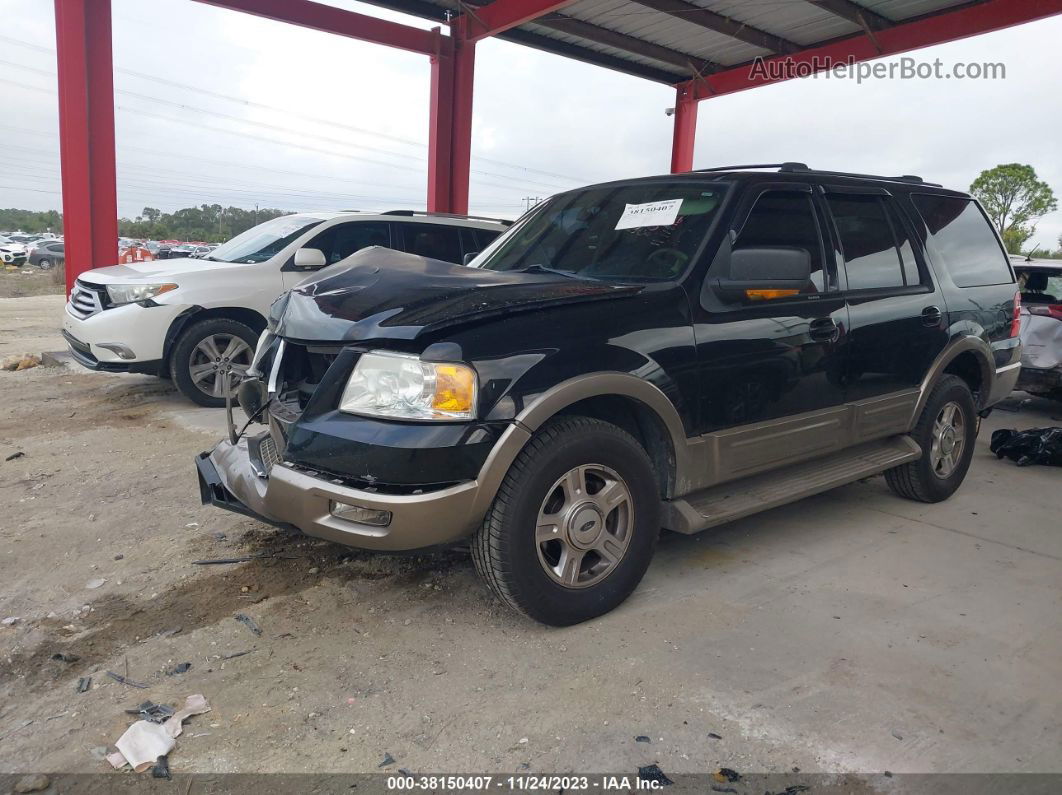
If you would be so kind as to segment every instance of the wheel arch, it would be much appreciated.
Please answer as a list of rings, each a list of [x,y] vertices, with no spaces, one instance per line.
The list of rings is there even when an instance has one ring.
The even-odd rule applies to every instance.
[[[486,512],[511,465],[533,433],[555,416],[576,414],[594,417],[612,422],[630,433],[645,446],[656,473],[662,500],[672,497],[687,477],[689,467],[686,435],[679,413],[666,394],[650,382],[629,374],[616,372],[590,374],[571,378],[547,390],[529,402],[502,436],[480,471],[476,510]]]
[[[975,404],[980,410],[988,398],[994,376],[992,348],[981,337],[969,335],[953,339],[935,359],[920,386],[920,393],[910,421],[910,427],[913,428],[924,407],[933,388],[943,375],[950,374],[960,377],[969,385],[975,397]]]
[[[267,326],[266,318],[255,310],[244,307],[216,307],[206,308],[196,305],[185,310],[172,321],[165,338],[162,362],[162,367],[168,367],[173,348],[184,333],[191,325],[200,321],[219,318],[232,320],[243,323],[253,329],[256,334],[260,334]]]

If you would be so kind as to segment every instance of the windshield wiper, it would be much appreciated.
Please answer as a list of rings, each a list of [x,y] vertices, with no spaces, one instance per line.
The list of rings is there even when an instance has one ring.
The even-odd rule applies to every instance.
[[[527,273],[542,273],[559,275],[568,278],[580,280],[597,280],[592,277],[580,274],[575,272],[551,268],[540,264],[533,264],[512,272]]]

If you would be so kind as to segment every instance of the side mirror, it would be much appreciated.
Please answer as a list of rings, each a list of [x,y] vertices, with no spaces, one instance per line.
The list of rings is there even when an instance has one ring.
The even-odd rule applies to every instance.
[[[476,251],[477,252],[469,252],[464,254],[462,261],[462,265],[466,266],[470,264],[480,252]]]
[[[762,300],[796,295],[809,284],[810,276],[810,254],[806,249],[790,247],[737,248],[730,254],[729,277],[717,279],[713,286],[720,295],[729,299],[747,298],[753,300]]]
[[[294,267],[301,270],[318,270],[324,267],[327,263],[324,253],[320,249],[306,248],[300,248],[295,252],[294,259]]]

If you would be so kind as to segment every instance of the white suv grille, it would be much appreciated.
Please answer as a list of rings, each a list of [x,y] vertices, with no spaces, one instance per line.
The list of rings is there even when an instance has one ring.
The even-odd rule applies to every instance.
[[[89,285],[77,280],[71,293],[67,308],[70,313],[80,319],[84,319],[103,311],[104,307],[102,297],[105,293],[105,288],[94,285]]]

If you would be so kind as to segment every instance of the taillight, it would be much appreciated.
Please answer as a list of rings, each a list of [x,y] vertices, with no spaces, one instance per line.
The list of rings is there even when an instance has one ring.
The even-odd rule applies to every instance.
[[[1062,304],[1049,304],[1047,305],[1031,305],[1026,308],[1029,313],[1035,315],[1051,317],[1058,320],[1062,320]]]
[[[1020,331],[1021,311],[1021,295],[1020,291],[1015,293],[1014,297],[1013,312],[1009,336],[1013,338],[1019,336]]]

